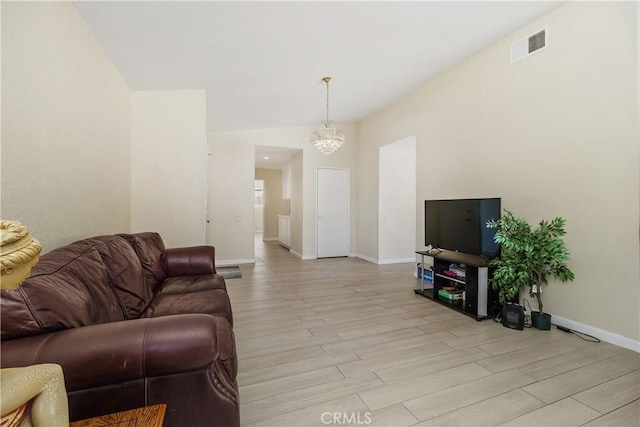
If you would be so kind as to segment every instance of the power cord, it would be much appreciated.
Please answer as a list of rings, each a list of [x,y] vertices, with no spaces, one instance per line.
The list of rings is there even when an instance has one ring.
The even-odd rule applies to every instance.
[[[601,342],[601,340],[595,337],[588,334],[576,331],[566,327],[560,325],[556,325],[556,328],[562,331],[567,333],[571,333],[584,340],[590,342],[597,343]]]
[[[497,323],[502,323],[502,313],[500,309],[494,306],[491,310],[492,310],[493,317],[494,321],[499,322]]]
[[[525,308],[524,324],[524,328],[532,328],[532,322],[531,315],[532,311],[530,303],[525,297],[523,300],[523,306],[528,306],[528,312]]]
[[[584,333],[556,324],[556,328],[567,333],[571,333],[584,340],[590,342],[597,343],[601,342],[601,340],[591,335]],[[523,298],[523,307],[525,307],[524,326],[526,328],[532,328],[531,315],[532,311],[530,303],[528,299]],[[494,315],[494,321],[501,323],[502,319],[501,312],[494,307],[492,310]],[[528,307],[528,310],[525,308]]]

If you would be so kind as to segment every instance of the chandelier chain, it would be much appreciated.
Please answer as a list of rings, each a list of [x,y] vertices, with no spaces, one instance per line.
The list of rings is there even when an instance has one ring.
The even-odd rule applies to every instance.
[[[325,80],[327,89],[326,92],[326,122],[329,123],[329,84],[330,78]]]

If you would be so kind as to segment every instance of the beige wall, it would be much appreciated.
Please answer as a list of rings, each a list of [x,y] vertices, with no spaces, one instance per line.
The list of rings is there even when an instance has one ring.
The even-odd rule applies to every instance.
[[[639,173],[637,4],[632,3],[574,2],[565,5],[441,75],[402,100],[368,117],[359,124],[360,151],[359,155],[360,217],[358,236],[360,251],[375,254],[375,235],[369,231],[377,226],[377,197],[362,190],[377,183],[377,155],[379,146],[412,134],[417,134],[418,195],[416,248],[423,248],[422,199],[500,196],[504,207],[534,223],[557,216],[567,218],[567,243],[572,255],[570,266],[576,274],[576,282],[569,284],[552,283],[544,292],[545,309],[556,316],[637,341],[639,337],[639,200]],[[509,63],[509,45],[544,27],[548,28],[548,47],[513,65]]]
[[[70,2],[2,2],[2,165],[1,176],[2,218],[22,221],[43,244],[45,252],[86,236],[130,231],[130,160],[131,92],[127,84],[109,60]]]
[[[132,120],[131,231],[158,231],[167,247],[179,247],[205,244],[206,126],[206,100],[205,91],[192,90],[188,91],[139,91],[132,93]]]
[[[278,169],[265,169],[257,168],[255,171],[255,180],[264,180],[264,208],[263,239],[277,239],[278,235],[278,215],[288,215],[290,212],[290,201],[282,198],[282,170]]]
[[[208,205],[208,218],[210,222],[207,229],[207,243],[216,247],[216,264],[254,262],[253,242],[254,236],[253,226],[255,157],[255,151],[253,143],[236,134],[209,134],[208,141],[210,147]]]
[[[289,163],[291,180],[291,197],[290,204],[291,208],[290,219],[291,234],[290,239],[290,250],[299,256],[303,253],[303,200],[304,202],[303,191],[304,182],[303,175],[303,161],[304,153],[302,150],[293,155]]]
[[[304,146],[302,170],[303,178],[302,197],[302,218],[297,218],[303,222],[303,250],[302,254],[304,258],[315,258],[317,250],[316,233],[316,201],[317,167],[326,167],[346,168],[350,170],[350,242],[349,247],[352,255],[356,255],[358,251],[357,235],[356,230],[358,218],[358,209],[357,198],[358,190],[357,181],[351,177],[357,174],[358,164],[357,159],[358,147],[357,128],[356,124],[343,124],[338,126],[345,134],[346,142],[341,148],[330,156],[326,156],[313,147],[309,141],[310,132],[316,128],[308,128],[300,138]]]
[[[379,217],[378,226],[378,256],[374,261],[378,263],[395,263],[411,261],[415,258],[415,250],[416,226],[415,221],[416,203],[416,144],[415,137],[411,137],[380,147],[379,154],[380,159],[379,163],[378,210]]]
[[[345,134],[347,142],[340,150],[328,157],[316,150],[309,141],[313,127],[281,128],[234,132],[210,133],[209,137],[214,165],[210,169],[210,203],[217,208],[211,214],[209,241],[213,244],[217,243],[217,257],[221,260],[238,260],[250,263],[253,259],[253,224],[251,220],[253,213],[253,200],[252,196],[254,181],[255,145],[260,145],[303,149],[300,154],[302,181],[292,183],[291,216],[292,250],[296,255],[306,258],[314,258],[316,253],[316,216],[315,212],[316,182],[316,167],[327,166],[350,168],[353,175],[357,165],[357,136],[355,124],[340,124],[339,127]],[[351,180],[351,244],[352,252],[356,249],[356,226],[357,221],[356,180]],[[297,190],[302,200],[293,200]],[[292,165],[292,176],[296,176],[293,169]],[[302,188],[295,187],[301,183]],[[216,202],[224,199],[224,203]]]

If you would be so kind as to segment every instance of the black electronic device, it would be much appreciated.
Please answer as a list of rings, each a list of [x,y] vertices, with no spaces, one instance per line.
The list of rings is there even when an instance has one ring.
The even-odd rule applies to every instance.
[[[509,302],[504,305],[502,311],[502,325],[509,328],[519,330],[523,330],[524,326],[524,310],[523,306]]]
[[[499,220],[501,212],[501,198],[483,198],[476,199],[425,200],[425,245],[440,249],[444,249],[491,258],[499,257],[500,247],[494,240],[497,229],[485,227],[488,220]]]

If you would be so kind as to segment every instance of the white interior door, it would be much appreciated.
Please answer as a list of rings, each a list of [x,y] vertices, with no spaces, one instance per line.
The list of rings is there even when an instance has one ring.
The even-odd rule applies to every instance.
[[[349,170],[334,168],[317,168],[317,258],[349,256],[349,209],[350,199]]]

